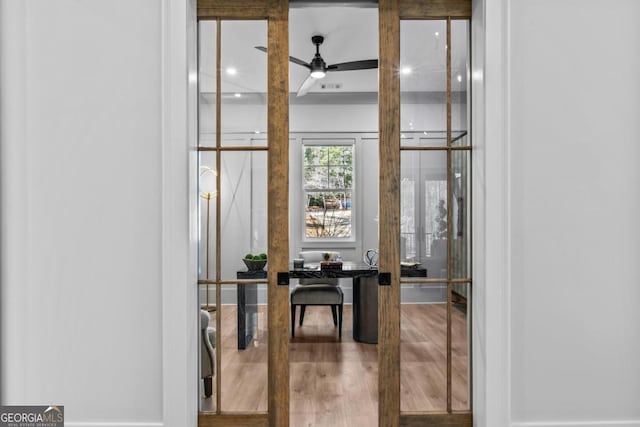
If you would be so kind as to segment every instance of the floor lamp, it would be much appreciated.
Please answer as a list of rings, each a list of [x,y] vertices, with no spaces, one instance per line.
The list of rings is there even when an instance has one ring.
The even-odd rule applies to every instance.
[[[216,188],[216,182],[217,172],[209,167],[205,166],[200,166],[200,179],[199,181],[200,197],[206,200],[206,226],[205,231],[206,235],[205,244],[205,279],[210,280],[209,273],[210,258],[209,254],[210,246],[210,205],[211,199],[216,197],[217,193]],[[210,283],[206,283],[206,303],[204,308],[209,311],[213,311],[216,309],[210,305],[209,292]]]

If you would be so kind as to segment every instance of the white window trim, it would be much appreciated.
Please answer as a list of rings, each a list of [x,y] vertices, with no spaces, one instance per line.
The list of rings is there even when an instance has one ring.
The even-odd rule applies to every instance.
[[[298,203],[292,204],[296,210],[301,209],[297,214],[299,219],[300,229],[299,241],[302,247],[317,247],[355,248],[358,237],[361,235],[359,227],[360,222],[359,217],[360,212],[359,207],[359,195],[361,186],[358,163],[360,147],[360,138],[353,134],[338,134],[324,133],[322,134],[302,135],[297,142],[299,149],[299,170],[298,175],[300,179],[297,188]],[[312,238],[306,237],[306,228],[305,226],[306,214],[303,204],[305,192],[304,183],[304,146],[353,146],[353,183],[351,191],[352,195],[351,216],[351,236],[347,238]]]

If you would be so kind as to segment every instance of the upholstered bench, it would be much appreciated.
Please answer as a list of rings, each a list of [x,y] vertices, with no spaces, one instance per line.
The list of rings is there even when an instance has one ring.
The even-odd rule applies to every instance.
[[[340,338],[342,330],[343,292],[339,286],[337,278],[300,278],[298,286],[291,292],[291,309],[292,337],[295,337],[295,319],[297,306],[300,305],[301,309],[299,325],[303,325],[305,311],[306,305],[327,305],[331,307],[333,318],[334,326],[338,326]],[[305,265],[311,263],[319,265],[324,261],[334,261],[340,258],[340,253],[336,251],[303,251],[298,254],[304,261]]]
[[[342,289],[338,286],[331,284],[315,283],[313,284],[297,286],[291,293],[291,308],[292,336],[295,336],[295,325],[296,309],[298,305],[301,306],[299,325],[302,326],[304,317],[306,305],[330,305],[332,311],[334,326],[338,326],[339,338],[342,334],[342,325],[343,303],[344,298]]]

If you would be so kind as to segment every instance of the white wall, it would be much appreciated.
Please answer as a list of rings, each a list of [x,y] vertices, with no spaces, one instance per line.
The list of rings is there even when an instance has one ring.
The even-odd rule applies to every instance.
[[[536,1],[512,1],[510,16],[511,183],[512,241],[512,410],[514,421],[601,421],[607,426],[614,420],[632,420],[640,426],[640,329],[640,310],[636,309],[640,296],[640,268],[637,261],[640,254],[640,228],[637,218],[640,211],[639,170],[640,86],[637,77],[640,66],[640,30],[636,22],[640,16],[640,4],[636,1]]]
[[[640,3],[633,1],[514,1],[489,0],[474,3],[474,27],[477,73],[475,132],[477,174],[474,210],[477,238],[474,267],[476,305],[474,362],[476,366],[476,425],[549,426],[640,426],[640,333],[639,288],[640,228],[636,219],[640,208],[640,173],[637,167],[640,103],[640,86],[638,82],[640,34],[636,21],[640,15]],[[504,152],[502,165],[499,152]]]
[[[637,142],[640,89],[637,82],[640,4],[632,0],[542,1],[474,1],[475,83],[474,246],[474,403],[477,426],[640,426],[639,314],[634,306],[639,299],[638,242]],[[64,403],[69,424],[162,425],[167,413],[196,413],[185,392],[169,402],[162,392],[170,378],[161,374],[170,356],[193,343],[162,338],[168,331],[185,330],[183,319],[195,302],[179,307],[167,323],[165,311],[162,241],[174,225],[160,218],[165,207],[162,165],[171,160],[162,154],[162,88],[179,91],[184,76],[161,61],[163,35],[171,40],[185,38],[184,27],[162,28],[161,7],[166,4],[148,0],[102,2],[3,0],[0,4],[0,80],[2,324],[1,390],[3,403]],[[184,14],[185,2],[175,1],[166,16]],[[162,72],[175,73],[174,86],[162,84]],[[177,118],[171,124],[179,138],[186,125]],[[186,42],[170,51],[188,55]],[[185,57],[174,66],[184,73]]]
[[[173,72],[163,64],[163,32],[171,29],[164,26],[163,12],[168,3],[154,0],[83,1],[69,0],[3,0],[0,4],[1,123],[2,219],[2,319],[1,396],[3,404],[65,404],[67,425],[115,425],[163,425],[168,407],[184,423],[196,418],[183,415],[189,401],[195,402],[195,367],[190,382],[186,378],[186,340],[172,342],[175,357],[166,358],[164,336],[176,325],[185,331],[185,308],[163,329],[164,287],[169,267],[163,266],[163,243],[171,242],[170,233],[178,228],[184,245],[175,247],[186,255],[174,259],[186,265],[187,223],[163,223],[173,184],[182,186],[186,206],[186,143],[179,158],[184,175],[175,183],[166,184],[163,167],[171,162],[163,154],[163,73]],[[193,383],[193,400],[166,375],[169,363],[182,358],[181,384]],[[181,8],[169,9],[181,23],[181,33],[174,36],[186,46],[186,0]],[[182,394],[178,406],[166,401],[163,386],[171,385]],[[186,60],[182,57],[181,78],[186,93]],[[174,282],[173,287],[186,286],[186,280]],[[173,129],[181,126],[176,115]],[[185,143],[185,132],[177,142]]]
[[[291,104],[290,109],[290,132],[378,132],[378,106],[376,102],[372,104]],[[224,115],[225,131],[234,132],[252,132],[256,130],[264,132],[266,128],[265,106],[241,102],[237,104],[228,101],[223,107]],[[410,120],[415,130],[441,131],[446,130],[446,104],[402,104],[402,130],[408,132]],[[453,104],[452,127],[455,130],[465,129],[467,117],[466,104],[457,104]],[[203,104],[201,108],[201,116],[205,118],[214,116],[214,104]],[[208,121],[200,128],[205,133],[214,131],[214,123]]]

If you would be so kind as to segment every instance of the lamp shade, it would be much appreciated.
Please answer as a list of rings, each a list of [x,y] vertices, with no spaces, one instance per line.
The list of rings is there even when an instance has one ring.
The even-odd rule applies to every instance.
[[[207,166],[201,166],[199,176],[199,190],[201,197],[211,197],[216,195],[216,182],[217,172],[213,169]]]

